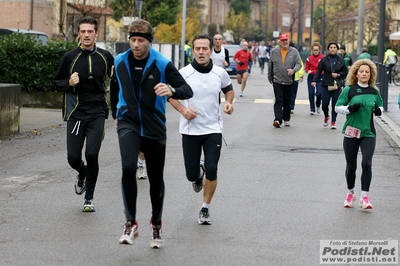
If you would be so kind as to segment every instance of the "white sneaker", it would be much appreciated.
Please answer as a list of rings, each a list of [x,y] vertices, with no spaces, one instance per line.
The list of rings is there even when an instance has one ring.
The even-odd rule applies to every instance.
[[[151,224],[151,229],[150,246],[152,248],[161,248],[164,243],[164,241],[162,238],[162,236],[161,225],[155,225]]]
[[[127,244],[132,245],[134,242],[134,238],[137,238],[138,236],[138,225],[137,221],[136,223],[132,225],[131,222],[128,222],[123,225],[123,233],[119,240],[119,244]]]
[[[320,114],[321,112],[321,108],[317,107],[317,114]]]
[[[284,123],[285,127],[289,127],[290,126],[290,122],[289,121],[285,121]]]
[[[242,96],[243,98],[243,92],[241,90],[239,94],[241,98]]]
[[[147,179],[147,171],[145,167],[143,166],[138,166],[136,174],[136,178],[141,179]]]
[[[311,115],[315,115],[315,112],[311,111],[310,114]]]

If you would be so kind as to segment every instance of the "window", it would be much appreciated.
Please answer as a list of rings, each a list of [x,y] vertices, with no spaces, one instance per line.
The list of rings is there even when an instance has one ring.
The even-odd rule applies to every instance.
[[[311,19],[310,15],[306,15],[305,18],[305,26],[306,28],[310,28],[311,26]]]
[[[282,26],[284,27],[288,27],[290,26],[291,18],[290,14],[282,14]]]

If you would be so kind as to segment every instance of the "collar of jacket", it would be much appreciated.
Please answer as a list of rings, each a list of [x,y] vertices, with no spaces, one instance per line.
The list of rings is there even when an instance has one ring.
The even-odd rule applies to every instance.
[[[212,60],[210,58],[210,61],[208,65],[207,66],[203,66],[199,65],[195,59],[194,59],[191,64],[193,68],[197,71],[201,73],[209,73],[211,70],[213,66]]]

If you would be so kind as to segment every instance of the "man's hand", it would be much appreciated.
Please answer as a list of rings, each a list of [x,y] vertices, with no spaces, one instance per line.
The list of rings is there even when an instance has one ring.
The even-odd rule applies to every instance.
[[[290,77],[291,76],[296,72],[292,69],[287,69],[287,73]]]
[[[316,82],[311,82],[311,86],[314,87],[316,87]]]
[[[181,113],[186,119],[190,121],[191,120],[195,118],[196,118],[197,114],[196,110],[192,108],[183,108],[181,111]]]
[[[242,66],[246,63],[242,62],[237,63],[241,66]]]
[[[167,96],[169,97],[173,95],[173,93],[168,85],[163,83],[158,83],[154,88],[156,95],[161,96]]]
[[[114,119],[114,127],[116,130],[118,121],[117,119]]]
[[[69,80],[69,85],[73,87],[77,85],[79,82],[79,76],[78,72],[74,72],[71,76]]]
[[[224,66],[227,67],[229,66],[229,63],[225,61],[224,62]]]
[[[225,102],[224,107],[224,112],[227,114],[231,115],[233,113],[234,109],[232,104],[228,102]]]
[[[334,78],[337,78],[338,77],[338,73],[333,73],[330,75]]]

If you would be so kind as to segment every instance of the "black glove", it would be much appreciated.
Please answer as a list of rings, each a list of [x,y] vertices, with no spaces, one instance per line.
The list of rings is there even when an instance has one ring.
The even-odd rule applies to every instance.
[[[382,114],[382,112],[380,108],[375,104],[375,108],[374,111],[373,111],[376,116],[381,116]]]
[[[356,112],[360,109],[361,105],[360,103],[356,103],[358,104],[354,104],[350,106],[348,106],[348,109],[351,113]]]
[[[242,66],[244,65],[244,62],[239,62],[239,65]]]

